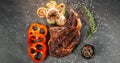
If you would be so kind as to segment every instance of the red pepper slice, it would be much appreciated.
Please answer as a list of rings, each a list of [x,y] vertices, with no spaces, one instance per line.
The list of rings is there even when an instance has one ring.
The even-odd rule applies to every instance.
[[[34,44],[30,46],[29,45],[28,52],[28,53],[31,58],[34,62],[41,62],[46,58],[47,52],[47,46],[43,43],[39,42]]]
[[[29,28],[28,31],[28,37],[33,34],[43,34],[41,35],[46,36],[48,32],[47,26],[43,24],[37,23],[32,23]]]
[[[46,26],[42,24],[36,23],[32,23],[34,24],[31,24],[28,30],[28,42],[29,46],[28,49],[28,53],[31,58],[34,62],[39,62],[43,61],[46,57],[47,53],[46,38],[46,36],[48,32],[47,26]]]
[[[29,36],[28,39],[28,43],[30,46],[35,43],[39,42],[46,43],[46,37],[42,36],[44,35],[38,34],[33,34]]]

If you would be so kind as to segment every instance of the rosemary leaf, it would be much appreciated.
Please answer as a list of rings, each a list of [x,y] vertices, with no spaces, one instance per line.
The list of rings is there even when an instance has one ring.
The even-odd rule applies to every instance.
[[[88,8],[84,5],[82,7],[85,11],[87,15],[89,18],[90,30],[88,32],[88,38],[87,36],[88,39],[92,37],[93,33],[97,32],[96,31],[96,25],[95,20],[92,14]]]

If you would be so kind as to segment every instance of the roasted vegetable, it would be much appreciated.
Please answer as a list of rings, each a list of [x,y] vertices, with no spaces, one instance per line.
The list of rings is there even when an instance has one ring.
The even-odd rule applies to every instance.
[[[56,1],[49,1],[46,5],[45,9],[44,7],[40,7],[37,11],[37,15],[41,18],[47,17],[46,18],[46,19],[49,25],[50,24],[56,24],[60,26],[64,25],[66,23],[66,19],[64,15],[65,13],[65,4],[61,4],[63,3],[57,5]]]
[[[58,9],[53,8],[49,10],[46,16],[47,20],[48,23],[51,24],[56,24],[60,26],[64,25],[66,23],[66,19],[64,15],[63,14],[61,15]]]
[[[28,46],[29,44],[28,53],[29,55],[34,62],[39,62],[43,61],[46,57],[47,53],[46,38],[46,36],[48,32],[48,30],[46,26],[42,24],[36,23],[32,23],[34,24],[31,24],[28,30]]]
[[[28,37],[33,34],[40,34],[44,36],[46,36],[48,32],[47,26],[43,24],[37,23],[32,23],[29,28],[28,31]]]
[[[43,61],[46,57],[47,53],[47,48],[46,44],[39,42],[37,43],[36,43],[28,47],[28,53],[31,58],[34,62],[39,62]]]
[[[48,24],[55,24],[60,18],[60,14],[58,10],[59,9],[52,8],[50,9],[49,10],[46,15],[46,17]]]
[[[53,8],[55,8],[57,5],[56,1],[49,1],[46,5],[47,10],[48,9]]]
[[[41,8],[38,8],[37,13],[37,15],[41,18],[45,18],[46,17],[47,9],[43,7],[39,7]]]
[[[40,34],[32,34],[32,35],[28,37],[28,43],[30,46],[35,43],[39,42],[44,43],[46,43],[46,37]]]
[[[65,4],[61,4],[63,3],[59,4],[55,7],[59,10],[59,11],[61,15],[64,15],[65,13]]]
[[[56,24],[60,26],[64,25],[66,22],[66,18],[63,16],[59,16],[61,17],[57,20]]]

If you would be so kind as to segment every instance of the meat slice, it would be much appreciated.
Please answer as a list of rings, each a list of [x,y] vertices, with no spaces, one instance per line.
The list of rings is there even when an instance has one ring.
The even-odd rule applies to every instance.
[[[51,27],[49,28],[50,34],[50,40],[48,41],[49,53],[51,56],[59,57],[63,57],[69,55],[77,44],[79,43],[80,37],[80,30],[82,26],[80,19],[78,16],[78,14],[71,9],[70,11],[70,15],[68,20],[67,21],[67,22],[64,26],[60,27]]]

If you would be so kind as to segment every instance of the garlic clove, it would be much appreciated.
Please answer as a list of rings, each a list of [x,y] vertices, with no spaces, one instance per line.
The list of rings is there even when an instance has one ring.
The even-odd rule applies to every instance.
[[[61,15],[64,15],[65,13],[65,4],[62,3],[56,6],[56,7],[59,11]]]
[[[59,18],[60,20],[60,14],[58,10],[54,8],[53,8],[49,9],[49,10],[46,15],[46,19],[48,19],[50,21],[56,22]]]
[[[60,16],[60,17],[61,18],[56,21],[57,25],[61,26],[65,24],[66,22],[66,18],[64,16]]]
[[[55,8],[57,4],[56,1],[50,1],[46,4],[46,8],[50,9],[51,8]]]

